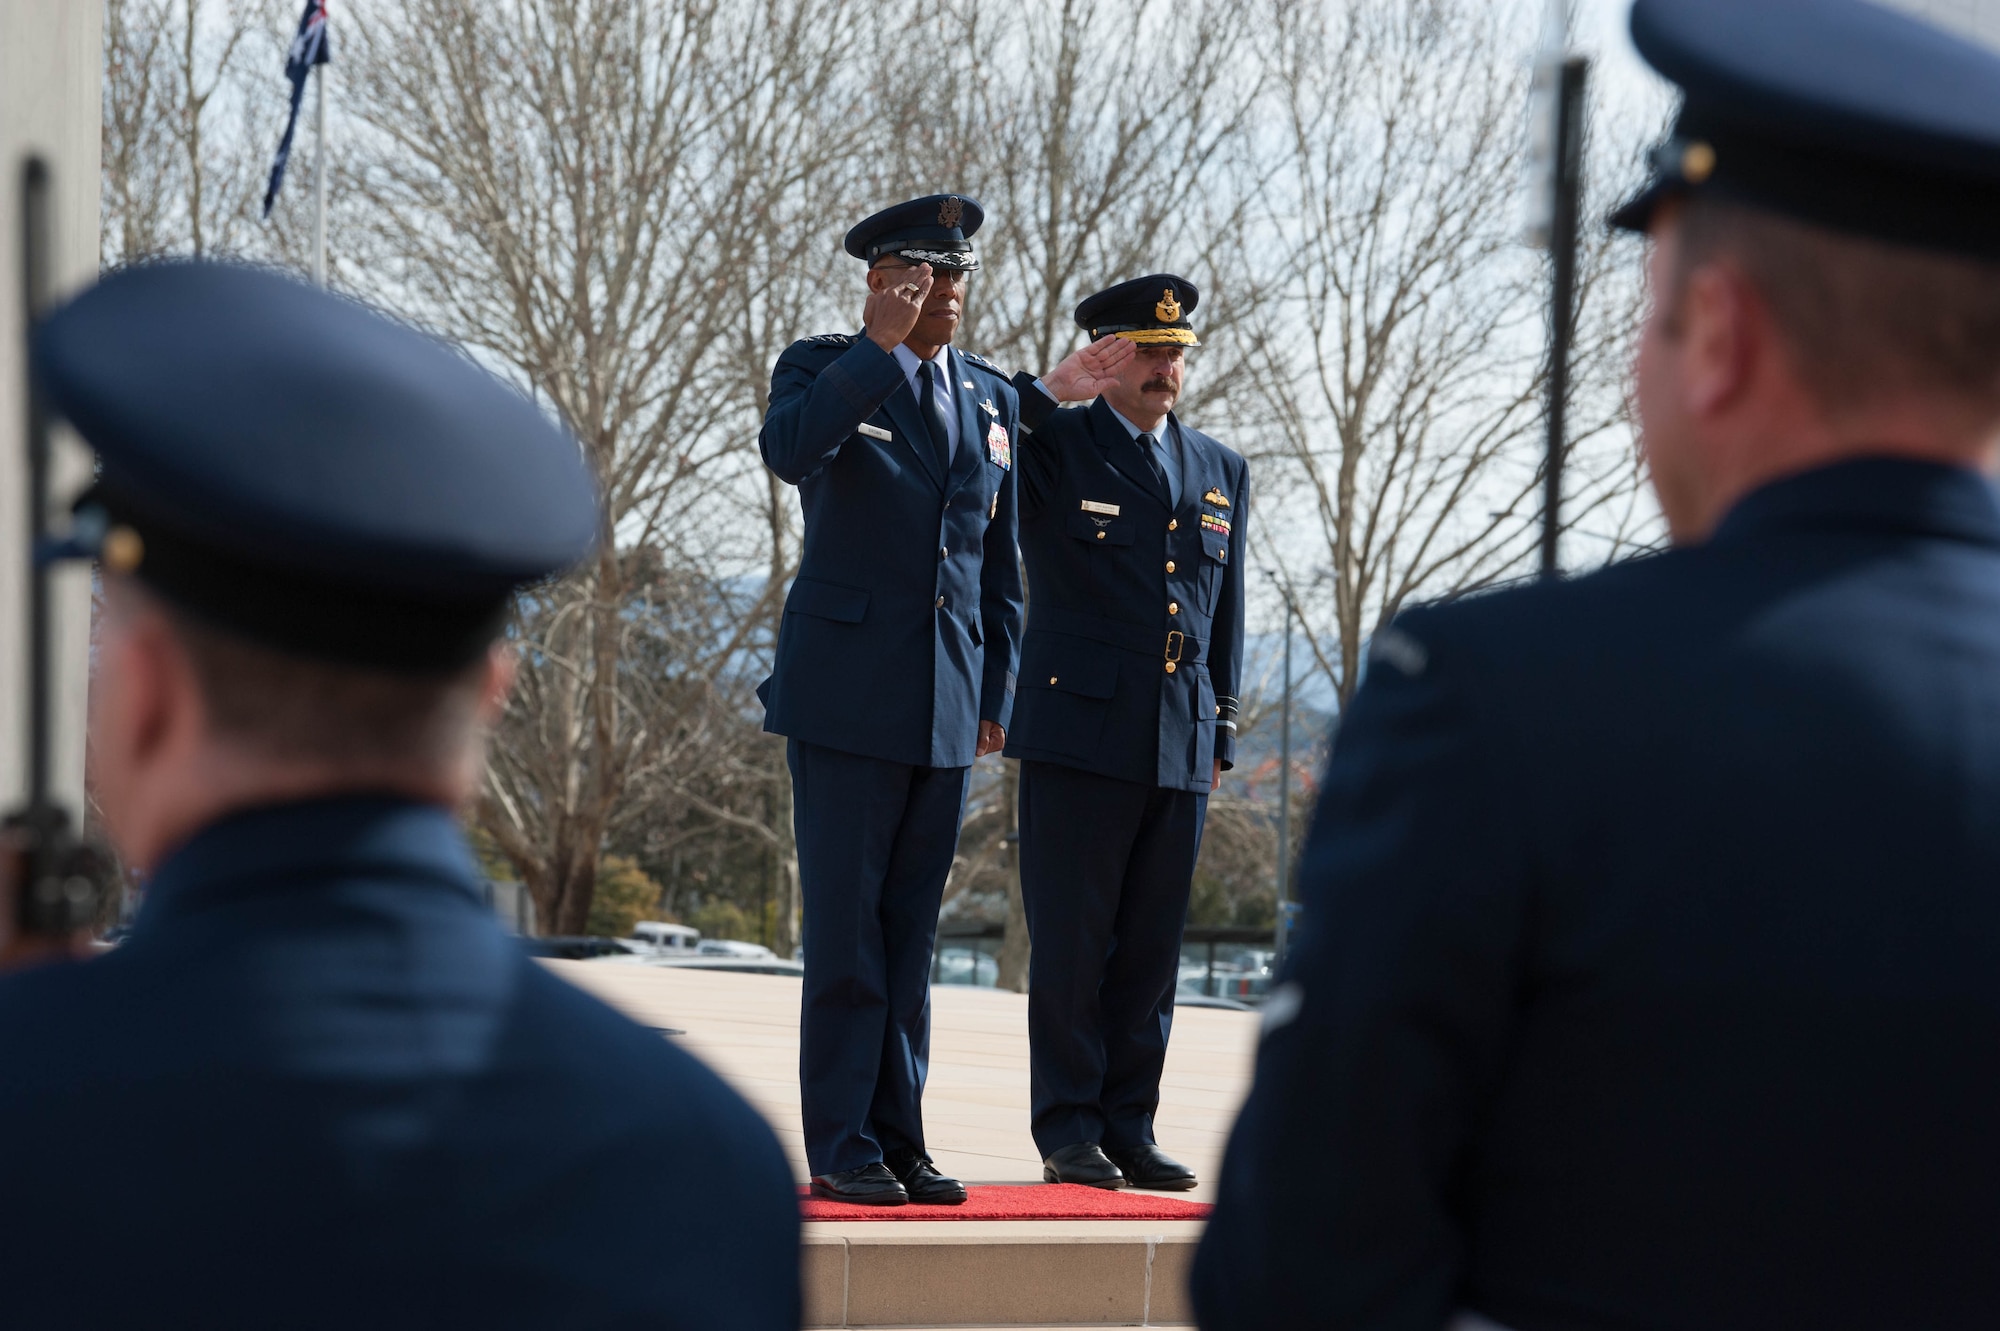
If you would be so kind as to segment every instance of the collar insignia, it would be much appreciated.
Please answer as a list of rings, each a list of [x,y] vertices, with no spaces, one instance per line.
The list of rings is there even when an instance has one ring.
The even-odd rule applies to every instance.
[[[1180,319],[1182,310],[1173,290],[1170,286],[1165,291],[1162,298],[1155,306],[1155,314],[1163,323],[1174,323]]]
[[[1212,487],[1203,495],[1203,502],[1225,508],[1230,507],[1230,500],[1218,488]]]

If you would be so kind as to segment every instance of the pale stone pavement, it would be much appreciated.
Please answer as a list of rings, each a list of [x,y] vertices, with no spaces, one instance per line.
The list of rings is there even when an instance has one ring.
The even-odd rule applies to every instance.
[[[555,962],[551,969],[623,1010],[645,1025],[687,1032],[671,1037],[722,1075],[769,1120],[802,1182],[807,1178],[798,1113],[797,1047],[800,983],[794,979],[603,962]],[[1025,995],[967,986],[936,986],[933,990],[932,1056],[924,1109],[930,1148],[941,1170],[972,1183],[1039,1183],[1040,1163],[1028,1131],[1029,1082]],[[1182,1197],[1209,1202],[1228,1129],[1249,1085],[1257,1026],[1256,1014],[1186,1007],[1177,1011],[1165,1071],[1156,1133],[1163,1148],[1198,1171],[1202,1186]]]

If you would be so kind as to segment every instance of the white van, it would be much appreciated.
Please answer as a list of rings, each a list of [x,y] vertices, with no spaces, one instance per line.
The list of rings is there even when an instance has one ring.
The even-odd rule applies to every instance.
[[[702,939],[700,930],[690,926],[660,921],[641,921],[634,925],[630,940],[654,952],[670,955],[693,955]]]

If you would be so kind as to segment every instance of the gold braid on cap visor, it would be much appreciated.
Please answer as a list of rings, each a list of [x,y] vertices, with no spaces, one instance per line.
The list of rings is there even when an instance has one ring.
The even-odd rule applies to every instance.
[[[1199,340],[1191,329],[1171,328],[1155,328],[1151,329],[1132,329],[1117,331],[1112,335],[1142,345],[1155,345],[1174,344],[1188,346],[1200,346]]]

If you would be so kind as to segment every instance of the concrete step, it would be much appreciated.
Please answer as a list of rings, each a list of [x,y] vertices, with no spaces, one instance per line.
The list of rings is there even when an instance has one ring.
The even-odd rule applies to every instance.
[[[1202,1227],[1199,1222],[1101,1221],[917,1221],[807,1222],[804,1231],[803,1274],[806,1326],[816,1328],[879,1327],[929,1328],[1186,1327],[1194,1322],[1185,1286]]]

